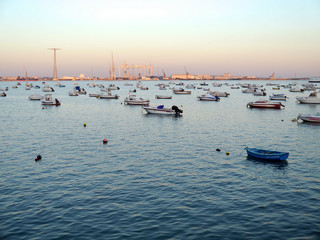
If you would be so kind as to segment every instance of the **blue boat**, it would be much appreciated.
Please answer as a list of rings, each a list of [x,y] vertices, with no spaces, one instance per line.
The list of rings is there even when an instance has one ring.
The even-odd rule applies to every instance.
[[[267,160],[279,160],[283,161],[287,159],[289,155],[289,153],[285,152],[274,151],[270,150],[266,150],[254,148],[250,148],[246,147],[245,149],[246,149],[248,155],[257,158]]]

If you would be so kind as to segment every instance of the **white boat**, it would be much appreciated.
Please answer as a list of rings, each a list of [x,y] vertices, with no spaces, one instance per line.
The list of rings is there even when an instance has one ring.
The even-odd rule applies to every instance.
[[[221,99],[217,96],[214,96],[210,94],[206,94],[196,97],[201,101],[218,101]]]
[[[231,89],[239,89],[241,87],[237,86],[231,86]]]
[[[256,96],[266,96],[266,93],[264,91],[260,90],[254,90],[253,95]]]
[[[241,91],[244,93],[254,93],[255,89],[251,88],[247,88],[244,90]]]
[[[197,87],[193,84],[190,83],[186,85],[185,88],[188,89],[194,89]]]
[[[301,119],[302,121],[311,122],[320,123],[320,113],[315,113],[317,114],[299,114],[297,118],[298,120]]]
[[[4,88],[6,89],[0,89],[0,91],[8,91],[8,87]]]
[[[164,105],[160,105],[156,107],[146,106],[141,107],[148,113],[151,114],[170,115],[179,115],[184,112],[180,109],[178,107],[174,105],[170,108],[165,108]]]
[[[115,94],[116,95],[112,95],[111,92],[107,92],[105,93],[99,94],[99,98],[102,99],[118,99],[119,97],[119,95]]]
[[[46,86],[42,86],[44,87],[42,88],[43,92],[54,92],[54,89],[48,85],[44,85]]]
[[[74,91],[69,91],[68,95],[71,96],[79,96],[79,93],[78,92],[73,90]]]
[[[133,86],[133,84],[129,83],[124,83],[124,86]]]
[[[129,96],[125,98],[124,103],[128,105],[148,105],[150,102],[150,100],[137,97],[136,95],[129,95]]]
[[[5,92],[2,92],[0,96],[2,97],[6,97],[7,96]]]
[[[31,87],[30,86],[26,86],[25,89],[26,90],[31,90]]]
[[[210,91],[209,94],[213,96],[224,97],[228,97],[230,94],[226,92],[222,92],[214,91],[215,92]]]
[[[294,87],[292,87],[288,90],[291,92],[302,92],[305,90],[297,86]]]
[[[272,100],[283,101],[287,101],[285,100],[289,97],[287,97],[283,94],[274,94],[271,96],[269,96],[269,99]]]
[[[213,87],[222,87],[222,84],[220,83],[214,82],[212,83]]]
[[[166,95],[156,95],[155,98],[158,99],[172,99],[172,96]]]
[[[35,100],[39,101],[44,97],[41,95],[37,94],[33,94],[29,96],[28,99],[31,100]]]
[[[142,86],[139,88],[142,90],[148,90],[150,88]]]
[[[45,94],[44,98],[41,101],[42,105],[52,105],[57,106],[61,105],[61,104],[58,99],[54,98],[53,100],[52,94]]]
[[[82,88],[79,86],[75,86],[73,89],[73,91],[79,94],[84,94],[85,95],[87,93],[84,88]]]
[[[108,90],[119,90],[120,88],[114,85],[115,84],[110,84],[108,88]]]
[[[296,98],[300,103],[305,104],[320,104],[320,98],[317,97],[317,92],[313,92],[315,93],[311,93],[308,97],[298,97]]]

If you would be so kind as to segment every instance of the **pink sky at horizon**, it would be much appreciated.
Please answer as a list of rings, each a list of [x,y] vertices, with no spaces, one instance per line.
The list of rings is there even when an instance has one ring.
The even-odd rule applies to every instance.
[[[29,76],[53,76],[53,52],[47,49],[53,47],[62,48],[57,54],[58,76],[77,76],[82,73],[88,76],[108,77],[111,60],[111,52],[113,52],[116,67],[122,63],[154,65],[154,74],[162,74],[162,69],[169,75],[177,73],[185,73],[185,66],[190,74],[200,74],[221,75],[227,72],[233,75],[253,75],[266,77],[274,73],[282,77],[303,77],[320,76],[320,3],[316,0],[300,1],[296,0],[266,1],[240,0],[214,1],[204,0],[150,1],[142,0],[133,2],[124,0],[116,1],[93,0],[89,2],[70,0],[45,1],[35,0],[26,1],[18,0],[5,0],[0,2],[0,29],[1,33],[0,76],[24,76],[25,69]]]

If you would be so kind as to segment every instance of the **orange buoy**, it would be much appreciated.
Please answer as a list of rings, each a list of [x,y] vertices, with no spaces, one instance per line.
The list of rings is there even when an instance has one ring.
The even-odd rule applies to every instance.
[[[107,144],[108,140],[107,139],[103,139],[103,144]]]

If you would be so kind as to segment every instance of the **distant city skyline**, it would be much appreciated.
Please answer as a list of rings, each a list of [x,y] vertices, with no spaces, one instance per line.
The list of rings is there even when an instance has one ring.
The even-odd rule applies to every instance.
[[[320,76],[320,0],[263,0],[259,1],[249,0],[228,0],[224,1],[212,0],[159,0],[154,1],[140,0],[133,1],[125,0],[94,0],[90,1],[78,0],[50,0],[46,1],[36,0],[1,0],[0,5],[0,29],[1,35],[0,76],[24,76],[26,71],[31,76],[53,76],[53,52],[47,48],[62,48],[57,53],[57,61],[58,77],[67,76],[77,76],[81,74],[103,78],[108,77],[112,51],[117,75],[117,67],[122,64],[153,65],[154,75],[162,75],[164,70],[167,76],[174,74],[184,74],[186,69],[191,74],[199,74],[222,75],[226,73],[243,76],[252,75],[267,77],[275,73],[277,77],[305,77]]]

